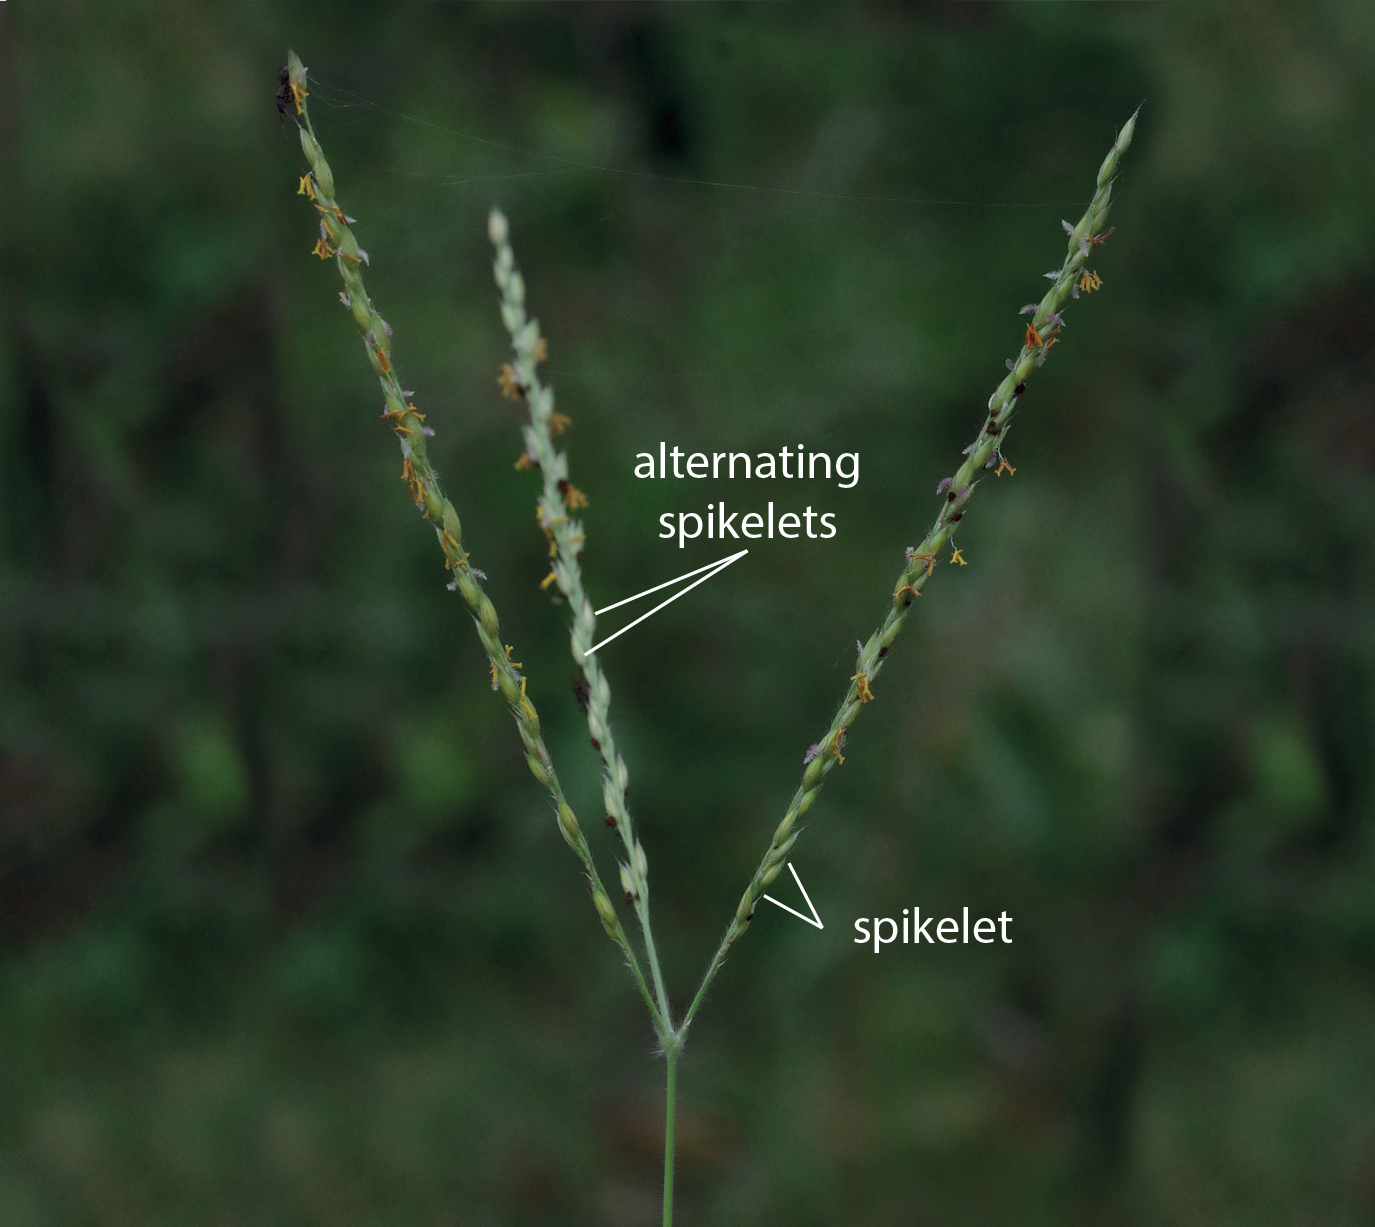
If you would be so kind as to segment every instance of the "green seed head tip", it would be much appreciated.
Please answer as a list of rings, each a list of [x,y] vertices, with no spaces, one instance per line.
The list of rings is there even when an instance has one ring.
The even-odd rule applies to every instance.
[[[305,75],[306,69],[299,57],[293,50],[289,49],[287,65],[292,80],[298,80]]]
[[[1115,172],[1120,158],[1131,144],[1134,134],[1135,123],[1140,110],[1139,106],[1118,134],[1116,141],[1101,165],[1097,178],[1097,185],[1100,189],[1106,184]]]
[[[504,215],[499,209],[493,208],[489,214],[488,225],[489,240],[496,246],[504,245],[507,241],[509,232],[507,220]]]
[[[1133,139],[1136,120],[1140,110],[1139,105],[1120,132],[1117,143],[1119,153],[1125,151]]]

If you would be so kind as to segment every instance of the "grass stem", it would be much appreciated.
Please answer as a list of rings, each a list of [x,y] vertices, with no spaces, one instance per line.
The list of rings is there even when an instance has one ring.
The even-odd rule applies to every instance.
[[[667,1049],[666,1106],[664,1162],[663,1227],[672,1227],[674,1195],[675,1142],[675,1127],[677,1084],[677,1065],[680,1049],[675,1043]]]

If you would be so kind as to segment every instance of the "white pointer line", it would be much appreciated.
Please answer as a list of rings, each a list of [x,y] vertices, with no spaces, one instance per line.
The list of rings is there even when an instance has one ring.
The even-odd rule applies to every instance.
[[[594,611],[597,616],[660,590],[678,583],[687,578],[732,562],[749,551],[743,550],[728,558],[717,561],[645,590],[639,593],[608,605]]]
[[[613,604],[595,612],[600,613],[662,589],[702,571],[708,572],[633,621],[612,634],[586,651],[583,656],[589,656],[596,651],[677,599],[693,588],[708,580],[732,563],[747,554],[749,550],[742,550],[729,557],[649,589],[635,596]]]
[[[788,867],[812,913],[812,917],[807,916],[766,894],[761,896],[764,900],[772,903],[789,913],[811,925],[820,929],[824,928],[817,911],[801,882],[796,870],[790,861]]]

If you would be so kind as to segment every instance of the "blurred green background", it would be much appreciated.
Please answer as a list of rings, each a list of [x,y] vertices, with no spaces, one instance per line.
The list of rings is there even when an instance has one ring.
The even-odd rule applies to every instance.
[[[16,0],[0,10],[0,1221],[10,1227],[68,1224],[639,1224],[657,1221],[662,1071],[641,1006],[598,925],[425,527],[409,505],[372,377],[296,186],[305,162],[272,101],[288,44],[312,68],[312,115],[363,245],[403,378],[438,432],[434,450],[578,808],[595,825],[600,788],[573,695],[563,611],[545,599],[533,476],[514,472],[519,416],[494,383],[506,350],[487,261],[486,210],[504,206],[550,352],[576,482],[589,493],[587,583],[602,604],[723,555],[716,541],[680,550],[655,538],[660,511],[777,501],[837,512],[835,542],[757,543],[748,558],[605,650],[674,1000],[690,994],[870,630],[1022,331],[1016,308],[1041,293],[1116,129],[1144,98],[1094,296],[1070,305],[1064,341],[1032,383],[1008,449],[1017,477],[983,485],[959,534],[969,568],[941,567],[906,629],[794,856],[825,932],[766,907],[716,983],[681,1068],[681,1223],[1355,1225],[1375,1216],[1375,847],[1372,843],[1375,280],[1375,5],[1315,4],[41,4]],[[860,451],[860,485],[636,482],[633,455],[663,439],[686,449]],[[1014,915],[1011,947],[862,950],[852,923],[910,907]]]

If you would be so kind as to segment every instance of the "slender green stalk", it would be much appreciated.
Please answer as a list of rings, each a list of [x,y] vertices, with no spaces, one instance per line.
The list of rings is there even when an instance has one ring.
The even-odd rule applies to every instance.
[[[335,261],[344,286],[340,297],[363,336],[369,361],[379,378],[385,407],[382,415],[399,439],[402,456],[402,477],[419,512],[431,522],[452,578],[449,588],[458,592],[473,614],[476,631],[489,659],[494,687],[501,691],[516,722],[531,773],[553,799],[559,832],[583,865],[594,907],[605,930],[622,952],[661,1036],[672,1028],[647,985],[637,957],[626,936],[594,862],[583,831],[565,795],[540,730],[540,721],[510,646],[503,643],[496,609],[479,582],[484,576],[472,564],[463,546],[459,516],[443,492],[427,453],[427,440],[433,432],[401,386],[391,358],[391,330],[368,296],[360,270],[369,260],[351,230],[352,221],[337,203],[333,173],[314,134],[307,106],[306,70],[293,51],[288,61],[288,87],[297,112],[301,144],[311,170],[299,180],[298,194],[308,197],[319,214],[320,235],[313,254]]]
[[[663,1227],[672,1227],[674,1194],[675,1138],[675,1128],[677,1085],[677,1065],[680,1049],[676,1046],[667,1051],[665,1144],[664,1149],[663,1212]]]
[[[814,803],[830,771],[844,762],[843,748],[847,734],[863,708],[874,696],[872,687],[915,599],[920,597],[943,547],[952,543],[950,562],[964,564],[959,550],[953,548],[953,538],[977,482],[977,475],[991,468],[996,476],[1016,472],[1000,451],[1028,379],[1058,341],[1063,321],[1058,313],[1068,298],[1099,287],[1102,279],[1084,267],[1092,249],[1106,241],[1105,227],[1117,165],[1132,141],[1136,117],[1133,112],[1099,168],[1094,197],[1077,225],[1062,223],[1068,235],[1068,250],[1060,268],[1045,275],[1054,283],[1038,303],[1028,304],[1023,313],[1032,315],[1019,356],[1007,362],[1008,373],[989,399],[987,416],[956,474],[940,482],[937,492],[942,498],[938,515],[920,544],[907,550],[884,622],[859,648],[851,684],[823,738],[808,752],[802,779],[755,872],[682,1020],[680,1034],[688,1028],[735,941],[745,932],[760,895],[782,869],[801,829],[796,825]]]
[[[531,418],[522,430],[525,447],[516,467],[537,467],[543,479],[535,516],[549,543],[551,569],[541,586],[555,585],[572,612],[570,636],[572,654],[579,671],[579,700],[585,707],[592,746],[600,755],[606,823],[617,831],[627,854],[619,866],[622,889],[638,918],[664,1029],[660,1033],[661,1042],[672,1034],[671,1010],[650,923],[647,856],[635,832],[628,804],[628,769],[617,749],[610,719],[611,690],[597,657],[587,654],[595,643],[595,615],[583,587],[581,557],[585,544],[584,525],[570,514],[587,503],[586,496],[570,482],[567,453],[558,450],[553,440],[571,424],[569,417],[555,412],[553,388],[541,380],[537,369],[548,350],[536,319],[528,318],[525,305],[526,288],[511,247],[507,219],[495,209],[489,217],[489,236],[495,248],[494,279],[502,295],[501,316],[511,337],[514,361],[503,367],[499,383],[504,395],[525,400]]]

